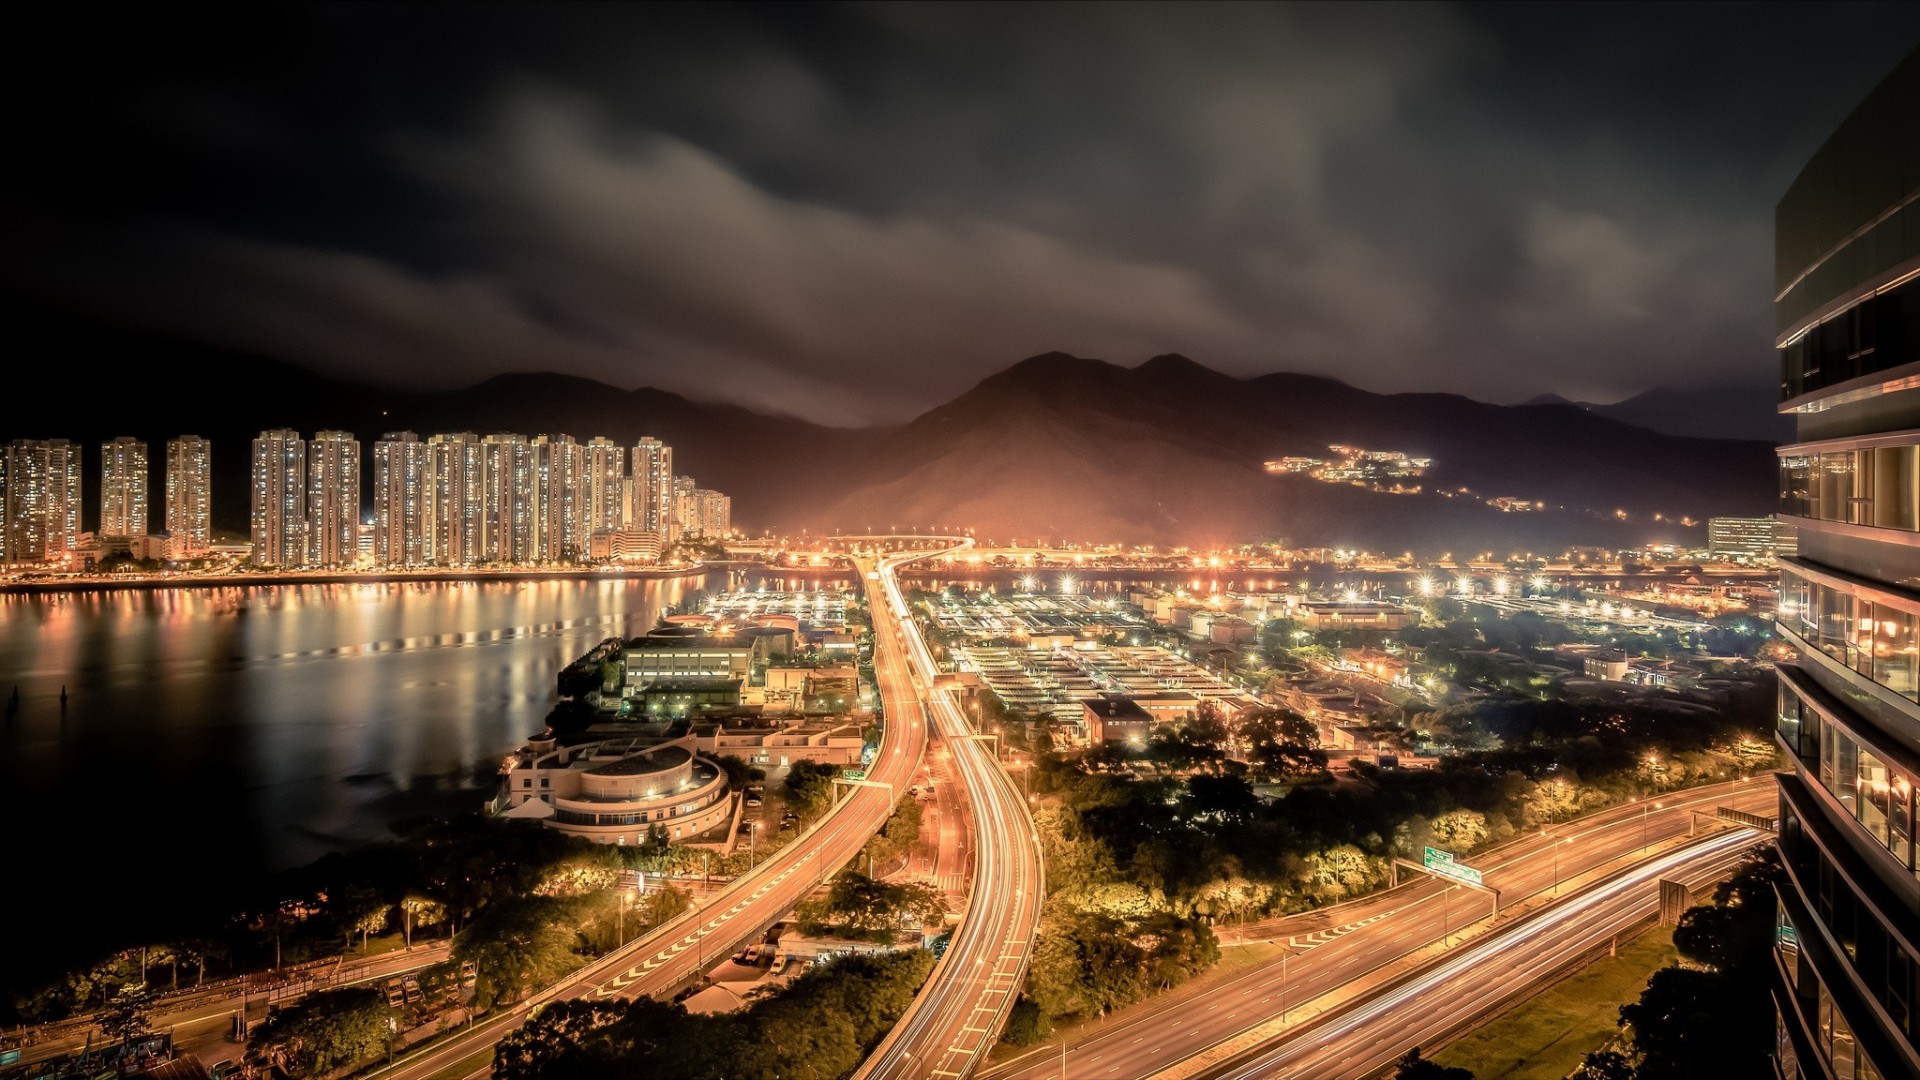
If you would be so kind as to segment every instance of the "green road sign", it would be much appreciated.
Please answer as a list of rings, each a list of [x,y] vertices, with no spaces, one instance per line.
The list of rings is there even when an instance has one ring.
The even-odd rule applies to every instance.
[[[1423,865],[1433,873],[1476,885],[1483,884],[1481,871],[1455,862],[1452,853],[1430,847],[1424,847]]]
[[[867,774],[865,769],[859,769],[849,768],[843,770],[843,779],[850,781],[857,781],[864,780]]]

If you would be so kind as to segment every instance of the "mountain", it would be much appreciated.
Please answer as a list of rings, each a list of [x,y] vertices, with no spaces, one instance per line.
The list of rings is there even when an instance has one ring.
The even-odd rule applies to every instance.
[[[371,511],[372,442],[387,431],[474,432],[566,433],[582,440],[602,435],[629,446],[650,433],[675,447],[677,470],[733,497],[741,520],[754,525],[790,520],[846,473],[889,428],[839,429],[726,404],[706,403],[654,388],[626,390],[584,378],[551,373],[508,374],[456,391],[404,391],[333,379],[275,360],[26,311],[10,311],[24,338],[60,357],[62,385],[35,396],[32,410],[16,407],[0,420],[0,439],[71,437],[85,446],[83,522],[90,530],[98,522],[99,443],[123,434],[149,441],[151,527],[164,521],[164,440],[187,432],[211,440],[214,528],[243,536],[249,527],[250,441],[263,429],[287,427],[306,435],[329,428],[354,432],[363,442],[363,500]]]
[[[1459,546],[1497,550],[1587,542],[1697,539],[1699,533],[1651,526],[1653,515],[1765,514],[1774,499],[1771,447],[1765,442],[1682,438],[1633,427],[1569,404],[1505,407],[1447,394],[1373,394],[1327,378],[1290,373],[1237,379],[1172,354],[1132,368],[1057,353],[1031,357],[887,435],[860,485],[809,518],[810,524],[946,524],[972,527],[982,535],[1200,543],[1283,537],[1300,544],[1350,544],[1428,549]],[[1264,472],[1263,461],[1285,455],[1324,456],[1335,442],[1435,459],[1420,496],[1391,495]],[[1484,505],[1495,495],[1544,500],[1571,512],[1507,515]],[[1628,511],[1626,524],[1597,518],[1617,509]],[[1465,487],[1475,496],[1445,498],[1437,492]]]
[[[1611,404],[1576,402],[1548,393],[1525,401],[1524,406],[1570,405],[1616,420],[1670,435],[1710,438],[1763,440],[1779,445],[1793,441],[1794,421],[1777,412],[1778,394],[1770,388],[1741,385],[1728,385],[1688,389],[1657,388]]]
[[[86,445],[85,516],[90,528],[98,513],[98,443],[121,434],[151,443],[153,520],[161,520],[163,440],[189,431],[213,440],[215,528],[245,534],[250,440],[263,428],[345,429],[361,437],[371,478],[371,442],[387,431],[564,432],[582,440],[602,435],[628,445],[649,434],[673,444],[678,471],[733,496],[736,520],[747,529],[863,530],[913,526],[969,526],[984,536],[1195,544],[1285,538],[1297,543],[1466,551],[1698,538],[1698,531],[1653,525],[1651,515],[1766,514],[1775,497],[1772,450],[1766,442],[1674,437],[1564,403],[1506,407],[1446,394],[1373,394],[1327,378],[1289,373],[1238,379],[1172,354],[1130,368],[1054,352],[1020,362],[899,427],[835,428],[650,388],[628,390],[553,372],[503,375],[457,391],[402,391],[332,379],[274,360],[93,326],[66,326],[52,334],[24,331],[27,339],[55,343],[71,392],[37,395],[31,411],[15,407],[0,438],[67,437]],[[1332,442],[1434,458],[1421,496],[1399,496],[1264,472],[1263,461],[1286,455],[1324,456]],[[1493,495],[1537,499],[1568,508],[1565,512],[1505,514],[1484,505]],[[1615,507],[1629,511],[1624,525],[1607,517]],[[1465,487],[1473,494],[1449,498],[1436,493]]]

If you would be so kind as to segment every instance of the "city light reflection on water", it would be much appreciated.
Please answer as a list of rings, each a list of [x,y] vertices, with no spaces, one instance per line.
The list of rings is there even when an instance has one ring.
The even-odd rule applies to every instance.
[[[642,632],[665,609],[697,593],[760,580],[716,573],[671,579],[591,579],[327,584],[0,596],[0,700],[18,687],[22,703],[0,734],[0,776],[11,807],[0,833],[9,869],[100,877],[102,844],[139,870],[145,888],[194,888],[214,877],[247,877],[388,834],[390,823],[410,816],[475,808],[491,784],[491,763],[539,726],[554,701],[555,675],[564,664],[604,637]]]

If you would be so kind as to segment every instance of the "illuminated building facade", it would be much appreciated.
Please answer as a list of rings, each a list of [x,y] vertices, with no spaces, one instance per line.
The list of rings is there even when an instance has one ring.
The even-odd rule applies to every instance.
[[[668,537],[672,530],[669,525],[674,513],[673,449],[653,437],[642,437],[632,450],[632,472],[634,487],[634,515],[627,524]]]
[[[176,558],[194,558],[205,554],[211,545],[211,453],[209,440],[193,435],[182,435],[166,443],[165,506],[165,528],[169,536],[170,554]]]
[[[657,830],[670,841],[687,841],[727,823],[733,809],[725,772],[716,761],[697,754],[691,735],[665,743],[623,739],[563,747],[548,736],[528,741],[502,768],[503,786],[492,807],[500,817],[536,821],[564,833],[604,843],[635,845],[646,842],[650,831]]]
[[[666,532],[669,543],[677,542],[683,537],[698,531],[698,502],[695,493],[698,489],[694,478],[686,476],[672,477],[671,494],[671,511]]]
[[[0,522],[0,562],[23,564],[64,563],[75,548],[80,531],[82,486],[80,446],[66,439],[46,440],[16,440],[8,445],[0,462],[0,509],[4,509],[4,520]]]
[[[254,564],[268,568],[297,568],[304,565],[308,556],[307,527],[307,464],[305,443],[298,433],[286,428],[263,431],[252,443],[250,531]]]
[[[129,537],[146,535],[148,531],[148,447],[144,441],[121,436],[102,445],[99,535]]]
[[[615,441],[602,437],[595,437],[586,444],[587,530],[588,535],[601,530],[618,530],[626,524],[623,496],[626,461],[626,450]]]
[[[1794,532],[1791,526],[1774,518],[1713,517],[1707,520],[1709,554],[1712,558],[1737,561],[1768,561],[1778,555],[1792,555],[1796,553]]]
[[[498,564],[518,564],[532,561],[534,486],[530,443],[524,436],[502,432],[482,439],[483,499],[481,561]]]
[[[480,561],[484,511],[483,460],[479,437],[471,432],[434,435],[428,440],[432,472],[429,562],[435,565],[453,567],[471,566]]]
[[[585,553],[587,536],[585,449],[569,435],[542,435],[534,438],[530,446],[534,502],[532,518],[534,530],[531,545],[533,560],[542,563],[572,562]]]
[[[1920,200],[1920,52],[1915,52],[1876,88],[1809,161],[1776,210],[1776,311],[1784,412],[1797,418],[1796,442],[1779,449],[1783,519],[1798,535],[1798,553],[1781,557],[1780,633],[1799,655],[1780,666],[1778,734],[1795,768],[1779,776],[1779,845],[1788,879],[1778,892],[1775,1068],[1781,1077],[1853,1080],[1920,1074],[1920,859],[1915,847],[1916,790],[1920,784],[1920,579]]]
[[[412,431],[388,433],[374,444],[374,497],[375,513],[371,557],[374,564],[391,567],[419,567],[429,565],[433,476],[431,448]]]
[[[361,503],[361,463],[359,442],[348,432],[320,431],[307,445],[308,566],[324,568],[351,567],[358,562],[359,515]]]

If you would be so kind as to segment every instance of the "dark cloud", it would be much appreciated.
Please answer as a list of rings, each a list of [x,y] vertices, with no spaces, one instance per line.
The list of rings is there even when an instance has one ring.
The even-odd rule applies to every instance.
[[[449,385],[506,370],[554,369],[848,422],[903,418],[1018,357],[1054,348],[1125,361],[1176,350],[1237,373],[1287,369],[1332,373],[1374,389],[1450,389],[1507,401],[1546,391],[1604,400],[1662,384],[1766,381],[1771,204],[1824,133],[1920,35],[1911,7],[1318,6],[283,7],[139,15],[107,27],[50,21],[38,28],[39,60],[8,75],[23,115],[14,171],[0,182],[13,240],[0,267],[15,289],[115,319],[378,381]]]

